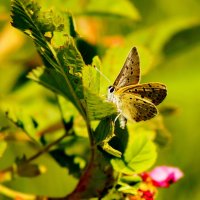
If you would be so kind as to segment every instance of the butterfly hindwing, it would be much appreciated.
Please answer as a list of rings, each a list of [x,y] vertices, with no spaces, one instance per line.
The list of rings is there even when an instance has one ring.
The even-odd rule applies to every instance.
[[[120,72],[113,85],[116,89],[126,86],[136,84],[139,82],[140,76],[140,69],[139,56],[136,47],[133,47],[130,52]]]
[[[121,88],[118,92],[129,93],[133,94],[143,99],[146,99],[151,102],[155,105],[157,105],[161,103],[163,101],[167,94],[167,90],[165,85],[160,83],[144,83],[146,84],[141,84],[133,85],[126,87]]]
[[[135,122],[144,121],[153,118],[157,113],[157,109],[154,104],[146,100],[134,95],[130,93],[123,93],[123,94],[119,96],[120,103],[120,107],[121,111],[122,112],[124,117],[132,121],[137,121]]]

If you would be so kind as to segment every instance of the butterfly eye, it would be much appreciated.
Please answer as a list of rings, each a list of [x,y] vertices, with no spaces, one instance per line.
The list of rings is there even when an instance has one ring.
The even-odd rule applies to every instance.
[[[109,90],[111,94],[112,93],[114,92],[114,87],[113,86],[109,86]]]

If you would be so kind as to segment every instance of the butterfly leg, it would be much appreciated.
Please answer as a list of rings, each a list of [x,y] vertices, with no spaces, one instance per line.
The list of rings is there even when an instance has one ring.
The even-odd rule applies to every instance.
[[[121,128],[124,129],[126,125],[127,121],[127,120],[122,114],[119,118],[119,123]]]
[[[114,120],[114,125],[115,123],[119,117],[120,117],[121,113],[119,113]]]
[[[127,120],[120,112],[116,117],[114,121],[114,125],[117,120],[119,117],[119,123],[121,128],[124,129],[126,125],[127,121]]]

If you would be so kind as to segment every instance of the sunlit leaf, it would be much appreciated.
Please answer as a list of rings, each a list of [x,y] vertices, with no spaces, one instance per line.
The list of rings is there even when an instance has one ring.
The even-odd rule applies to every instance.
[[[115,157],[120,158],[121,158],[122,154],[121,152],[115,149],[106,141],[102,141],[102,143],[100,145],[103,150],[109,154]]]
[[[127,37],[128,42],[134,40],[135,44],[140,45],[148,46],[149,50],[153,53],[157,55],[162,54],[163,47],[168,43],[173,36],[182,31],[185,30],[189,29],[198,25],[199,25],[199,18],[195,17],[191,17],[187,18],[183,17],[183,18],[171,18],[153,25],[154,26],[148,27],[146,27],[142,29],[137,29],[139,30],[135,31]]]
[[[93,70],[92,69],[90,73],[94,73],[94,75],[92,75],[93,80],[91,80],[91,77],[88,77],[90,81],[90,90],[92,90],[95,94],[99,94],[100,88],[100,74],[97,70],[101,70],[102,65],[100,60],[98,56],[95,56],[93,59],[92,63],[92,67],[94,67],[96,69],[95,71]]]
[[[90,120],[101,119],[104,117],[111,115],[114,113],[116,113],[116,109],[115,105],[106,101],[106,99],[99,96],[99,73],[94,67],[94,66],[85,66],[83,69],[83,78],[84,94],[85,100],[87,107],[88,117],[89,115]],[[93,65],[96,65],[97,68],[99,64],[99,62],[97,58],[96,57],[93,62]]]
[[[4,141],[0,141],[0,158],[1,158],[6,149],[7,145],[8,144]]]
[[[116,110],[116,106],[111,103],[107,102],[106,102],[104,98],[100,98],[99,96],[96,96],[92,93],[88,91],[87,105],[88,109],[88,115],[91,121],[92,120],[96,120],[101,119],[105,117],[113,114],[117,112]]]
[[[58,162],[60,166],[64,168],[64,167],[68,169],[70,175],[72,175],[78,178],[80,177],[81,173],[81,169],[79,163],[76,163],[75,160],[77,157],[74,155],[69,155],[65,154],[64,150],[58,149],[56,149],[50,152],[50,153],[54,159]]]
[[[138,11],[134,5],[128,1],[126,0],[118,0],[117,2],[114,0],[103,0],[98,2],[94,0],[91,0],[87,7],[86,8],[86,13],[95,15],[114,16],[126,17],[136,20],[140,19],[140,16]]]
[[[71,13],[68,14],[69,18],[68,16],[69,20],[69,23],[70,35],[75,38],[78,37],[78,34],[75,27],[75,23]]]
[[[129,194],[136,195],[138,191],[138,187],[134,186],[134,187],[127,184],[128,185],[123,185],[120,187],[119,187],[118,191],[122,192],[126,194],[126,193]]]
[[[130,137],[128,143],[127,147],[123,156],[121,159],[117,158],[111,160],[111,162],[115,170],[122,173],[129,174],[140,173],[144,171],[149,169],[154,163],[157,155],[156,150],[155,144],[151,141],[150,141],[145,133],[141,134],[136,134]]]
[[[122,182],[131,184],[135,183],[143,181],[142,180],[141,176],[140,176],[136,174],[134,175],[129,176],[125,175],[120,178],[121,183]]]
[[[100,145],[103,150],[107,152],[107,153],[120,158],[122,154],[121,152],[113,148],[109,143],[111,139],[115,136],[114,131],[114,124],[112,120],[112,119],[107,117],[107,118],[102,119],[96,129],[94,133],[94,137],[96,141],[96,143]]]
[[[62,79],[62,84],[66,86],[67,93],[67,98],[75,105],[82,115],[84,115],[84,110],[79,99],[82,95],[81,85],[81,69],[84,64],[80,54],[76,48],[74,44],[73,39],[69,35],[65,43],[62,44],[62,47],[58,48],[55,46],[51,42],[53,35],[47,38],[45,34],[49,32],[57,31],[61,31],[65,30],[62,19],[60,21],[53,15],[49,15],[44,19],[48,20],[45,22],[38,16],[42,15],[40,8],[36,3],[20,0],[16,0],[12,2],[12,25],[17,28],[20,29],[29,36],[31,37],[36,45],[38,51],[42,58],[46,68],[50,69],[53,75],[56,74],[56,79]],[[61,34],[63,35],[68,34],[66,31]],[[57,26],[54,25],[55,20],[57,22]],[[51,78],[47,74],[46,77]]]
[[[94,138],[95,138],[97,144],[102,141],[107,139],[108,142],[114,135],[114,125],[111,119],[109,118],[105,118],[103,119],[102,119],[95,130],[94,134]]]
[[[197,22],[190,20],[192,21],[187,23],[185,27],[172,35],[170,39],[165,44],[163,48],[163,51],[164,55],[168,57],[176,55],[186,51],[191,50],[200,42],[199,36],[200,30],[200,20],[195,21]]]
[[[13,179],[8,182],[7,185],[14,190],[23,192],[24,193],[31,193],[35,195],[44,196],[49,196],[53,197],[64,196],[72,192],[77,184],[77,179],[70,175],[67,168],[62,167],[47,153],[43,154],[30,164],[33,164],[33,168],[31,167],[24,173],[28,173],[25,175],[31,175],[32,173],[30,169],[38,169],[35,165],[42,166],[42,169],[46,168],[46,172],[34,178],[29,177],[25,178],[26,177],[17,176]],[[9,142],[7,149],[5,153],[0,160],[0,169],[2,169],[13,165],[13,160],[16,160],[16,157],[22,157],[25,155],[27,159],[31,156],[36,154],[41,148],[32,144],[23,142],[18,142]],[[23,171],[20,172],[23,173]]]
[[[16,108],[17,109],[11,108],[5,108],[6,110],[6,117],[19,128],[23,130],[30,138],[36,141],[40,140],[39,139],[36,133],[37,133],[38,129],[38,122],[32,117],[28,115],[24,112]]]

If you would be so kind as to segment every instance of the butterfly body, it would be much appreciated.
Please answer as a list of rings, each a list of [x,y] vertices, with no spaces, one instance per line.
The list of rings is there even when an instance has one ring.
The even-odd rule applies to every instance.
[[[107,96],[108,101],[113,102],[117,106],[118,112],[122,115],[120,124],[123,129],[126,123],[125,124],[126,119],[138,122],[147,120],[155,116],[158,112],[156,106],[163,101],[167,94],[166,85],[159,83],[149,83],[139,84],[140,76],[139,56],[138,55],[137,50],[134,46],[130,52],[121,71],[120,72],[113,85],[114,86],[109,86],[108,91],[108,98]]]

